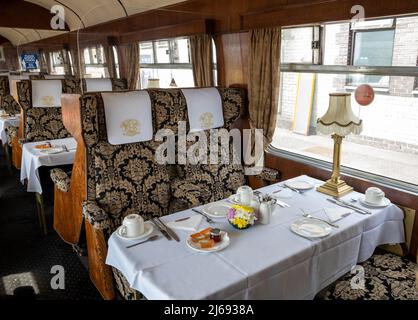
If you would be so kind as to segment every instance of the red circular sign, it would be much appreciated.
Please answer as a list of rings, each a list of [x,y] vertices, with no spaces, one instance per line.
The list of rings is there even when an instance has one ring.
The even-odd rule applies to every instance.
[[[355,92],[355,98],[359,105],[365,106],[369,105],[373,102],[375,95],[374,90],[370,85],[364,84],[358,87]]]

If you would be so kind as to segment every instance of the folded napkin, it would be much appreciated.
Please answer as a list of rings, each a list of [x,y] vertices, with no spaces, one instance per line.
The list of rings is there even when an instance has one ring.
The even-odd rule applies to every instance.
[[[352,212],[352,210],[348,208],[325,208],[324,210],[330,222],[332,223],[342,219],[343,218],[351,214]]]
[[[198,215],[195,215],[186,220],[177,222],[174,221],[166,223],[167,226],[171,228],[176,229],[190,231],[197,232],[200,224],[202,220],[202,216]]]

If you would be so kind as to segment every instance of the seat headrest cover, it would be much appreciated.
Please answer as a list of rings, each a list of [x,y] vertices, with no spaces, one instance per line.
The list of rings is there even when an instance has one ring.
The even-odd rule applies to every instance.
[[[61,107],[62,84],[61,80],[31,80],[32,88],[32,107]]]
[[[206,130],[223,127],[224,125],[222,98],[217,88],[204,88],[200,89],[181,89],[186,100],[190,128],[190,132],[194,132]]]
[[[107,132],[108,142],[113,145],[118,145],[148,141],[153,140],[153,124],[151,104],[151,100],[147,91],[132,91],[130,92],[113,92],[101,93],[104,107]]]

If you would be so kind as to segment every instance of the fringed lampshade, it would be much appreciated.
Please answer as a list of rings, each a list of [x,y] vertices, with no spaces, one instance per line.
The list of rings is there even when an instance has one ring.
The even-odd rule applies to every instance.
[[[340,197],[354,190],[353,188],[347,185],[340,177],[341,150],[341,146],[343,138],[351,133],[356,134],[360,134],[362,131],[362,121],[353,112],[351,108],[351,93],[332,93],[330,96],[330,100],[329,107],[325,115],[318,119],[317,124],[317,131],[324,134],[331,134],[334,141],[333,164],[333,170],[331,178],[323,185],[318,188],[318,191],[335,197]]]

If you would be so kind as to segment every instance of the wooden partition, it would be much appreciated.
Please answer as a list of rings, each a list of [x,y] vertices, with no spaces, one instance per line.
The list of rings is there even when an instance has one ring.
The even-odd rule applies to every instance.
[[[24,111],[21,107],[20,118],[20,122],[18,131],[18,135],[12,139],[11,143],[12,147],[12,163],[15,168],[19,170],[21,169],[22,151],[22,147],[19,142],[20,139],[24,137],[24,133],[25,127],[24,123],[25,115]]]
[[[79,98],[81,96],[77,94],[63,94],[61,99],[62,103],[62,112],[63,122],[66,128],[77,142],[77,148],[72,171],[70,189],[68,192],[63,192],[56,187],[54,193],[54,228],[63,240],[71,244],[77,244],[79,241],[82,223],[82,215],[81,204],[86,198],[86,172],[85,168],[86,162],[86,154],[84,140],[81,133],[81,115]]]
[[[84,221],[82,214],[82,204],[87,198],[87,188],[86,147],[82,133],[80,95],[76,94],[63,94],[61,98],[63,121],[66,128],[77,141],[77,149],[72,172],[70,190],[67,192],[62,192],[55,187],[54,203],[54,227],[63,240],[69,243],[74,244],[78,243],[80,236],[81,228]],[[87,245],[89,270],[90,278],[104,299],[114,299],[115,295],[112,271],[110,267],[105,264],[107,253],[107,244],[102,231],[95,230],[87,221],[85,225]]]

